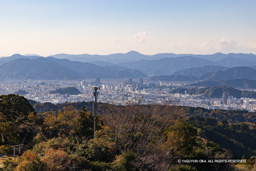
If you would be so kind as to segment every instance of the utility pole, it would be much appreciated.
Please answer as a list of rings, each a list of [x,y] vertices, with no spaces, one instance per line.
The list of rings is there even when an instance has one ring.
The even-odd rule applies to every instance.
[[[97,106],[97,98],[98,94],[97,89],[98,91],[99,87],[93,87],[94,92],[93,93],[93,94],[95,98],[93,106],[93,110],[94,120],[94,138],[95,136],[97,122],[97,118],[96,120],[97,114],[97,109],[98,111]]]

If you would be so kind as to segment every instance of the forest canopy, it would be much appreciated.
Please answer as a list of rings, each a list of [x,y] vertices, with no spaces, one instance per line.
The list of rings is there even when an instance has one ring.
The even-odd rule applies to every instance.
[[[99,104],[100,115],[97,119],[97,131],[94,138],[93,133],[93,116],[90,107],[91,103],[89,103],[80,110],[76,109],[79,105],[70,103],[67,105],[62,105],[61,109],[36,113],[28,100],[21,96],[15,95],[2,95],[0,98],[0,130],[1,134],[0,145],[0,153],[11,156],[13,152],[11,146],[18,144],[24,144],[21,154],[4,162],[3,170],[99,170],[205,170],[228,170],[237,166],[234,164],[209,164],[205,165],[199,164],[181,164],[177,163],[177,159],[182,158],[199,158],[203,159],[234,158],[240,158],[245,157],[249,161],[245,164],[249,168],[256,168],[255,159],[251,156],[256,156],[256,126],[254,120],[256,116],[245,111],[234,111],[208,110],[200,108],[193,108],[163,105],[139,105],[117,106],[105,104]],[[240,119],[234,119],[233,115]],[[243,118],[242,122],[239,121]]]

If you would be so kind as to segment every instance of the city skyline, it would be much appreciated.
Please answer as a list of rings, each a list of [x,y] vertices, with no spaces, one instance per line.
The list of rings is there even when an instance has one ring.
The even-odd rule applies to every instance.
[[[243,1],[235,0],[220,1],[222,0],[210,1],[196,0],[192,1],[184,0],[169,0],[153,1],[139,0],[121,1],[113,0],[107,1],[99,0],[95,1],[89,0],[79,0],[73,1],[65,0],[61,1],[55,0],[35,1],[23,0],[25,1],[11,0],[9,1],[0,1],[1,6],[0,17],[1,26],[0,31],[0,47],[1,45],[0,57],[9,56],[16,53],[25,54],[35,54],[46,56],[60,53],[77,54],[98,54],[125,53],[129,51],[134,50],[144,54],[168,53],[187,54],[191,53],[198,54],[210,54],[218,52],[227,53],[256,53],[256,35],[254,31],[256,28],[256,12],[254,9],[256,1],[250,0]]]

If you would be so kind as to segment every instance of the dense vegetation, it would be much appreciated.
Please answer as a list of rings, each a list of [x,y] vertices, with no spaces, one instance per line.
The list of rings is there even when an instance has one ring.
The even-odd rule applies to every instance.
[[[219,110],[221,109],[210,110],[203,108],[196,107],[178,106],[165,106],[165,108],[169,108],[167,110],[178,115],[183,117],[188,118],[192,116],[208,117],[212,117],[217,119],[218,121],[222,121],[223,119],[227,119],[229,123],[236,123],[245,122],[256,123],[256,113],[254,112],[250,112],[243,110]],[[70,102],[58,104],[48,103],[39,103],[35,101],[34,101],[29,100],[30,104],[33,105],[34,108],[37,113],[42,113],[51,111],[56,112],[57,112],[65,107],[71,106],[78,110],[82,110],[84,106],[85,108],[86,106],[86,111],[92,111],[92,107],[93,103],[91,102]],[[104,110],[114,106],[113,105],[100,103],[99,111],[102,115],[105,111]]]
[[[256,148],[254,144],[256,136],[255,122],[247,123],[235,123],[231,124],[226,120],[219,121],[215,119],[207,117],[188,117],[186,113],[210,113],[209,110],[188,108],[184,107],[153,105],[140,105],[116,106],[100,104],[101,115],[98,119],[97,132],[93,138],[93,113],[84,109],[80,110],[75,109],[72,105],[66,106],[56,112],[52,111],[41,113],[35,113],[33,108],[24,97],[13,95],[7,96],[0,96],[0,130],[1,134],[0,147],[0,154],[12,154],[11,145],[24,143],[23,154],[15,159],[6,161],[3,170],[24,170],[28,171],[41,170],[176,170],[231,170],[235,165],[225,164],[189,164],[185,165],[177,163],[177,158],[197,158],[206,159],[219,158],[244,157],[248,158],[256,155]],[[256,167],[255,161],[252,157],[247,164],[251,168]]]

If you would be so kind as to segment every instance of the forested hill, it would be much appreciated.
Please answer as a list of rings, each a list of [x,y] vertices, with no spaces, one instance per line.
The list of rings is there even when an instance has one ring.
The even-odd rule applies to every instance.
[[[64,87],[66,88],[61,88],[51,91],[50,90],[50,94],[59,94],[66,95],[64,94],[73,95],[77,95],[82,93],[76,88],[74,87]]]
[[[0,147],[0,154],[12,155],[12,144],[24,144],[20,156],[16,154],[16,158],[7,160],[4,164],[4,170],[82,170],[85,168],[92,171],[105,170],[168,170],[172,171],[183,170],[187,171],[190,170],[196,171],[205,170],[211,171],[220,170],[233,170],[238,165],[232,164],[221,163],[195,164],[179,164],[176,159],[184,158],[203,159],[219,159],[240,158],[244,157],[249,160],[245,165],[250,168],[256,167],[255,163],[256,149],[255,145],[256,137],[255,113],[249,113],[245,111],[232,111],[210,110],[199,108],[193,108],[162,105],[137,105],[119,106],[104,104],[99,104],[99,114],[97,118],[97,131],[93,134],[94,120],[92,112],[84,110],[77,110],[72,103],[63,105],[62,109],[56,112],[52,111],[41,113],[36,113],[28,100],[21,96],[12,94],[0,96],[0,128],[1,132]],[[236,119],[236,122],[230,122]]]
[[[203,117],[210,117],[215,118],[220,121],[224,119],[228,120],[228,122],[233,123],[248,122],[252,123],[256,123],[256,113],[254,112],[250,112],[243,110],[221,110],[219,109],[211,110],[203,108],[196,107],[178,106],[172,106],[152,105],[138,105],[142,108],[150,108],[150,106],[158,106],[159,110],[160,110],[159,113],[167,113],[171,110],[175,115],[186,118],[198,116]],[[48,103],[39,103],[35,101],[29,101],[33,106],[36,112],[39,113],[49,112],[52,111],[57,113],[59,109],[60,110],[61,110],[65,107],[71,106],[78,110],[82,110],[84,107],[86,111],[92,111],[93,106],[93,102],[70,102],[58,104]],[[99,103],[99,113],[102,114],[106,111],[111,108],[116,105],[114,105],[102,103]],[[125,107],[119,106],[119,108],[123,108]]]
[[[170,93],[177,93],[184,94],[186,93],[191,95],[196,94],[203,94],[205,97],[210,98],[220,98],[224,92],[228,94],[226,95],[232,96],[236,98],[243,98],[241,97],[248,98],[256,98],[256,92],[250,91],[242,91],[231,87],[227,87],[226,86],[222,87],[215,87],[197,88],[180,88],[173,90],[170,91]]]

